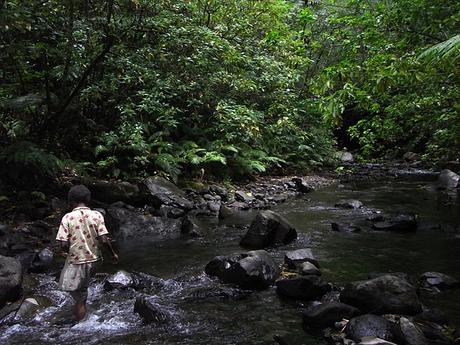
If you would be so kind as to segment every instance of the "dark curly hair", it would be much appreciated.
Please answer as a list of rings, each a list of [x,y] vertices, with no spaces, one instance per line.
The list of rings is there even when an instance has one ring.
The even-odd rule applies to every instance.
[[[77,204],[82,203],[87,204],[90,202],[91,198],[91,193],[89,189],[86,186],[82,185],[76,185],[71,188],[68,193],[68,199],[69,203],[73,204]]]

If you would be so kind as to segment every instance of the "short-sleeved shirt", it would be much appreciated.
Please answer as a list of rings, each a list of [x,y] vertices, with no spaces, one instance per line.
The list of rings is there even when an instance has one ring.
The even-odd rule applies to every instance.
[[[77,207],[71,212],[66,214],[62,220],[57,234],[56,239],[60,241],[69,241],[69,261],[73,264],[80,264],[98,261],[102,258],[98,238],[100,236],[108,234],[101,212],[91,210],[87,207]]]

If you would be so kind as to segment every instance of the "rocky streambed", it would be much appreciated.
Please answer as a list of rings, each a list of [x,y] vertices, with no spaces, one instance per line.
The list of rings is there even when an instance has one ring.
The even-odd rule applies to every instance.
[[[70,323],[70,296],[57,290],[56,278],[63,260],[57,257],[51,240],[55,223],[65,208],[62,201],[54,200],[47,215],[12,228],[2,227],[2,255],[16,258],[16,263],[2,261],[1,297],[5,305],[1,310],[0,341],[9,344],[73,343],[232,344],[359,344],[382,344],[391,342],[399,344],[453,344],[457,335],[454,331],[460,327],[460,297],[457,280],[460,261],[460,209],[453,190],[440,191],[435,174],[407,172],[373,177],[377,168],[372,167],[355,179],[347,175],[343,181],[319,178],[265,180],[232,191],[217,185],[196,189],[180,190],[163,180],[151,179],[141,187],[128,184],[99,183],[92,186],[98,207],[105,212],[107,221],[116,235],[123,259],[117,268],[105,263],[90,286],[89,317],[77,326]]]

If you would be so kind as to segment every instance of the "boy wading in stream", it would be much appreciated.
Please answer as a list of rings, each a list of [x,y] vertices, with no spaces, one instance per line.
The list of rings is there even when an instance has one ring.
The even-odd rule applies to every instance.
[[[102,258],[101,251],[101,243],[105,244],[111,252],[114,264],[118,262],[118,256],[111,244],[102,214],[87,207],[91,198],[91,194],[87,187],[82,185],[78,185],[71,188],[68,193],[68,200],[72,207],[74,207],[72,211],[64,216],[61,222],[56,238],[60,243],[64,250],[68,252],[66,261],[61,273],[59,283],[59,287],[64,291],[69,292],[75,301],[75,315],[77,321],[81,321],[86,315],[86,309],[87,291],[90,279],[95,272],[95,267]]]

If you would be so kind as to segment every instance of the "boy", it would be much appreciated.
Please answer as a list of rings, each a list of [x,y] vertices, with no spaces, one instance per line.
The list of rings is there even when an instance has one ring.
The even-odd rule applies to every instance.
[[[87,187],[80,185],[76,185],[69,190],[68,195],[68,201],[74,209],[65,215],[62,220],[56,238],[60,243],[64,250],[68,251],[66,262],[60,276],[59,287],[64,291],[68,291],[75,301],[75,314],[77,322],[81,321],[86,315],[86,309],[87,291],[90,279],[94,273],[97,262],[102,259],[100,247],[100,242],[104,243],[111,252],[114,264],[118,262],[118,256],[112,247],[104,221],[102,214],[87,207],[91,198],[91,194]]]

